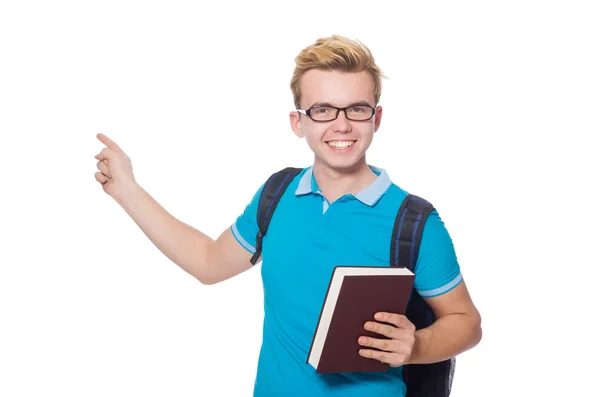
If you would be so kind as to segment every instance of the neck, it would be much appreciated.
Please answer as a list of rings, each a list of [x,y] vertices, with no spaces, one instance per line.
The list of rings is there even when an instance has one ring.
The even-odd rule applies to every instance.
[[[352,167],[347,169],[334,169],[316,161],[313,167],[313,173],[319,187],[327,199],[331,202],[346,194],[356,194],[363,190],[376,180],[377,176],[368,166],[364,157],[363,160]]]

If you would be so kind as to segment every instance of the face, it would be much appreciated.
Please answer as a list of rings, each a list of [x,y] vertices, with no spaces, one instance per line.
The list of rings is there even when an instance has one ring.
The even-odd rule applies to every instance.
[[[381,121],[382,109],[379,105],[374,115],[370,120],[362,121],[355,121],[347,119],[343,111],[339,112],[337,119],[325,122],[314,121],[306,115],[294,111],[290,113],[291,128],[298,137],[305,138],[309,146],[315,155],[315,167],[325,167],[329,169],[344,172],[355,170],[366,164],[365,154],[372,141],[374,133],[378,130]],[[365,102],[375,108],[374,84],[368,72],[353,73],[337,71],[327,71],[314,69],[305,73],[300,80],[301,98],[301,109],[308,109],[313,105],[325,103],[337,107],[345,107],[356,103]]]

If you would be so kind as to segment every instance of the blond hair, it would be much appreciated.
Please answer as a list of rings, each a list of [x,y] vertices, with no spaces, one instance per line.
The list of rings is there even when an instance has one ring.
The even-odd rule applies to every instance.
[[[299,55],[295,58],[296,65],[290,85],[292,91],[294,103],[296,108],[300,108],[301,95],[300,86],[300,80],[304,73],[312,69],[327,70],[337,70],[347,72],[358,72],[367,71],[370,75],[374,83],[374,88],[375,104],[378,104],[381,94],[381,79],[385,77],[380,69],[375,63],[374,57],[368,47],[359,41],[350,39],[339,35],[331,35],[333,36],[318,39],[311,45],[302,50]]]

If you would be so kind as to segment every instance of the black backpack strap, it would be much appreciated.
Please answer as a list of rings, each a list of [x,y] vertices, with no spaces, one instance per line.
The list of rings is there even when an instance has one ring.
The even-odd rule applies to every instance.
[[[276,207],[288,186],[291,182],[303,169],[299,168],[288,167],[272,174],[266,182],[261,193],[258,206],[257,215],[258,232],[256,238],[256,250],[250,261],[254,265],[258,260],[262,252],[262,240],[266,234],[270,222]]]
[[[390,262],[391,266],[395,266],[406,267],[413,272],[417,261],[420,245],[422,232],[427,218],[434,209],[433,205],[418,196],[410,194],[404,199],[398,211],[395,222],[393,232],[390,253]]]
[[[391,266],[405,267],[414,272],[417,261],[423,229],[428,216],[435,209],[431,203],[415,195],[408,195],[401,204],[397,214],[392,235],[390,251],[390,262]],[[407,388],[406,397],[449,397],[451,389],[455,363],[455,358],[430,364],[415,364],[403,366],[403,378]],[[433,313],[423,298],[414,289],[406,311],[406,316],[415,326],[417,330],[431,325],[435,320]]]

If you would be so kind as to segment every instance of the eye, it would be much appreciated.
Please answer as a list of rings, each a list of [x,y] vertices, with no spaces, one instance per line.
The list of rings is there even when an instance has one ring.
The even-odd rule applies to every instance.
[[[313,112],[317,113],[324,114],[330,113],[334,111],[334,109],[329,107],[317,107],[313,109]]]

